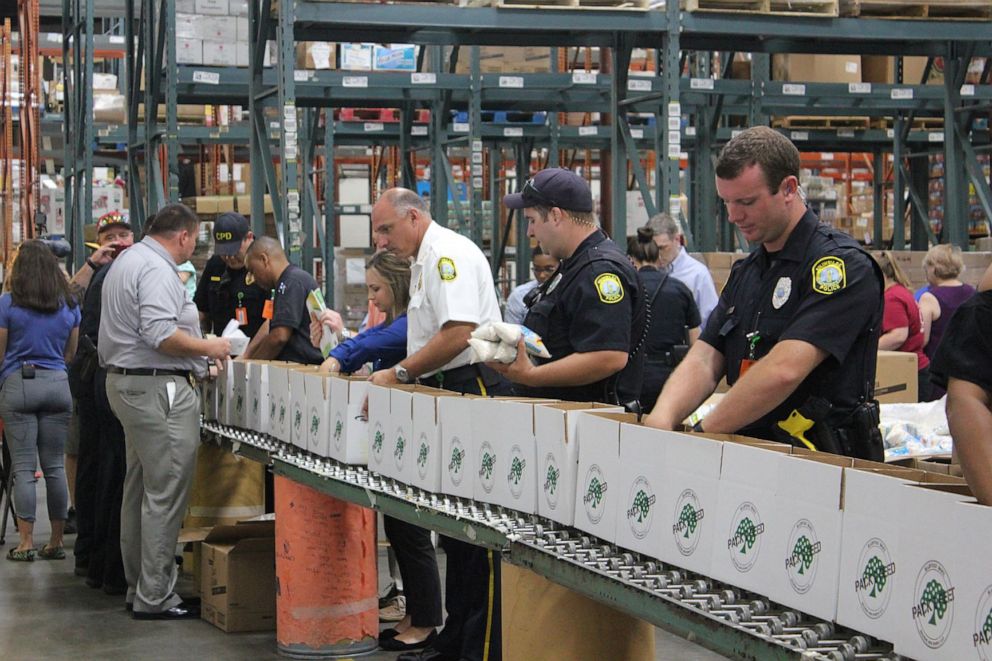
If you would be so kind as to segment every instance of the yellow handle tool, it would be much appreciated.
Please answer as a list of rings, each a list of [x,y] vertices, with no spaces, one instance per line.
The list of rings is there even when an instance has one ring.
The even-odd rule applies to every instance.
[[[811,429],[814,425],[814,421],[807,418],[796,410],[793,410],[786,419],[776,423],[778,427],[813,451],[818,451],[814,444],[805,437],[805,433]]]

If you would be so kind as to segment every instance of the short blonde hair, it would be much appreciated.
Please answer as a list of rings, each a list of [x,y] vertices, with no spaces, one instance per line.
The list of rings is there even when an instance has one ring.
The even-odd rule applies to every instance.
[[[957,278],[964,269],[964,265],[960,248],[947,244],[940,244],[930,248],[923,260],[923,268],[932,267],[935,277],[941,280],[948,280]]]

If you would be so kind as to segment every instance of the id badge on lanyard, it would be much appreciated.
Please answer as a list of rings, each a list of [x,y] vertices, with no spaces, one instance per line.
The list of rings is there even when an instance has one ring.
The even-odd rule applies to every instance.
[[[741,360],[739,372],[739,377],[743,377],[750,368],[757,362],[756,355],[756,348],[761,339],[760,335],[758,331],[754,331],[747,334],[746,338],[748,341],[748,357]]]
[[[271,320],[274,315],[274,304],[275,290],[273,289],[270,299],[267,299],[264,304],[262,313],[262,317],[267,320]]]
[[[238,306],[235,310],[235,319],[239,325],[243,326],[248,324],[247,308],[244,305],[243,297],[244,299],[244,292],[238,292]]]

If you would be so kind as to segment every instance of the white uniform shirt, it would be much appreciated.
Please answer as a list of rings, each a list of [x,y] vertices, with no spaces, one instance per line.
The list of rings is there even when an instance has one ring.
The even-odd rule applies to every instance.
[[[670,266],[670,275],[679,280],[689,288],[692,293],[698,308],[701,320],[701,328],[705,328],[708,317],[719,301],[712,277],[706,266],[689,255],[683,246],[678,255]]]
[[[481,250],[469,239],[432,221],[423,238],[414,263],[411,268],[410,302],[408,308],[407,354],[411,355],[423,348],[445,323],[452,321],[480,324],[502,321],[489,264]],[[449,370],[469,364],[470,355],[468,347],[441,369]]]

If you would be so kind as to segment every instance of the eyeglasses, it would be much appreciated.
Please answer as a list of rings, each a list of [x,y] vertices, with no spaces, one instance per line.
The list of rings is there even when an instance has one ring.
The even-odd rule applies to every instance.
[[[540,191],[534,183],[533,179],[528,179],[525,183],[521,191],[522,195],[525,197],[529,196],[536,198],[540,201],[551,207],[561,207],[558,203]]]
[[[537,266],[532,267],[535,273],[554,273],[558,268],[557,264],[553,266],[543,266],[539,267]]]

